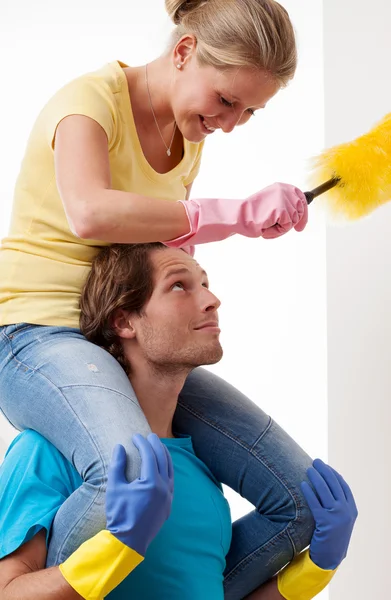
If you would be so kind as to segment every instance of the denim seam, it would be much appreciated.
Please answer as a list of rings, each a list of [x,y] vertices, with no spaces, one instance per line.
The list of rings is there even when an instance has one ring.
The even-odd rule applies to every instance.
[[[241,569],[245,567],[249,563],[253,560],[254,555],[256,555],[261,551],[267,550],[271,546],[273,546],[275,542],[284,537],[287,532],[288,538],[292,545],[293,555],[296,556],[296,550],[288,531],[290,524],[288,526],[277,534],[266,543],[262,546],[260,546],[254,550],[239,562],[229,573],[224,576],[224,581],[230,581],[240,573]]]
[[[238,563],[235,566],[230,572],[225,575],[224,579],[229,581],[235,577],[242,568],[246,567],[246,565],[252,561],[253,557],[261,551],[265,551],[271,546],[278,540],[283,538],[287,536],[291,544],[293,553],[293,558],[297,553],[296,546],[294,542],[290,533],[290,529],[293,527],[293,523],[297,520],[297,513],[296,515],[287,525],[287,526],[261,546],[259,546],[255,549]]]
[[[269,415],[269,421],[268,425],[265,429],[263,433],[259,436],[251,447],[249,447],[251,453],[253,453],[253,449],[262,439],[270,429],[273,422],[272,418]]]
[[[212,427],[233,441],[239,444],[242,448],[246,450],[246,451],[250,449],[248,445],[243,444],[241,440],[233,436],[224,430],[220,427],[219,427],[217,423],[210,421],[206,419],[200,414],[190,408],[186,406],[178,399],[178,405],[182,408],[196,417],[208,425]]]
[[[254,550],[244,558],[226,575],[225,575],[224,579],[230,581],[237,573],[237,571],[246,566],[251,561],[253,556],[257,554],[260,551],[266,550],[269,546],[273,545],[275,541],[282,537],[287,536],[292,546],[293,553],[293,557],[297,555],[298,551],[294,540],[292,536],[290,531],[293,527],[295,523],[299,518],[301,514],[301,503],[296,501],[295,497],[289,489],[289,493],[290,493],[295,503],[296,509],[296,516],[289,522],[287,526],[262,546],[260,546]]]
[[[101,389],[112,392],[128,400],[134,404],[137,408],[141,410],[141,406],[130,397],[123,393],[117,390],[110,388],[106,386],[94,384],[71,384],[69,385],[61,386],[59,389],[63,390],[71,388],[96,388]],[[35,371],[39,373],[41,371]]]
[[[4,330],[4,337],[6,337],[8,339],[12,339],[18,334],[26,330],[27,329],[35,327],[40,327],[39,325],[28,323],[19,328],[15,329],[9,336]]]
[[[15,356],[12,349],[12,345],[8,337],[9,336],[5,336],[8,340],[11,350],[11,355],[13,359],[16,363],[25,367],[40,375],[45,379],[64,397],[67,406],[70,411],[77,417],[75,412],[67,401],[61,389],[52,382],[49,377],[44,374],[38,370],[34,369],[30,367],[26,364],[18,360]],[[57,553],[55,561],[57,564],[59,556],[62,551],[65,544],[69,538],[73,530],[76,528],[95,501],[103,489],[103,483],[97,491],[94,497],[91,501],[89,505],[84,512],[76,522],[75,525],[65,538],[62,544]],[[103,458],[100,452],[93,439],[90,435],[88,430],[82,421],[78,419],[90,439],[95,447],[100,460],[103,466],[104,470],[104,476],[106,478],[107,472]]]
[[[262,434],[258,438],[250,449],[251,455],[264,464],[268,466],[267,467],[280,482],[284,486],[291,497],[295,507],[295,516],[290,521],[287,526],[282,532],[287,534],[291,542],[295,556],[297,553],[297,549],[292,536],[289,531],[290,528],[293,528],[293,524],[297,521],[301,514],[302,510],[301,511],[302,506],[299,499],[295,494],[288,486],[284,481],[282,477],[273,470],[265,459],[260,459],[257,455],[253,450],[253,449],[265,435],[270,429],[273,423],[273,419],[269,416],[269,425]]]

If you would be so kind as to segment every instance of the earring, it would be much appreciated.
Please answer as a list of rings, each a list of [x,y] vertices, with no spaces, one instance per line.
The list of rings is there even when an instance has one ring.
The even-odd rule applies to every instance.
[[[182,68],[182,64],[178,64],[176,65],[178,69],[181,69]]]

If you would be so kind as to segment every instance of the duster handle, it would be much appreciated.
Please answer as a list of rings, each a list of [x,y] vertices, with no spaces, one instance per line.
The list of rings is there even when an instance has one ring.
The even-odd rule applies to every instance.
[[[314,198],[326,192],[336,186],[341,181],[339,177],[334,177],[317,187],[312,190],[305,193],[308,206],[312,202]]]

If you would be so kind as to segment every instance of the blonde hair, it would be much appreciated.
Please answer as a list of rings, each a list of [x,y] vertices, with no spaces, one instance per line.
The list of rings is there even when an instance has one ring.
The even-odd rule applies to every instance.
[[[219,69],[234,66],[252,67],[265,70],[273,76],[282,88],[293,78],[297,65],[297,50],[294,30],[287,11],[277,2],[273,0],[165,0],[166,9],[173,22],[177,25],[171,40],[173,47],[183,35],[192,34],[197,38],[196,55],[201,66],[209,65]]]

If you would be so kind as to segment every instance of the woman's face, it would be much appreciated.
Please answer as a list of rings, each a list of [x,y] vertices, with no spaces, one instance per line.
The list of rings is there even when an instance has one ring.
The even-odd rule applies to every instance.
[[[257,110],[264,108],[269,100],[276,94],[280,87],[272,77],[264,71],[257,70],[245,67],[231,67],[224,70],[218,70],[212,66],[200,67],[194,55],[190,59],[185,61],[181,70],[178,70],[172,92],[172,105],[175,119],[180,130],[186,139],[191,142],[197,143],[203,140],[215,130],[220,129],[226,133],[231,132],[236,126],[245,124]]]

